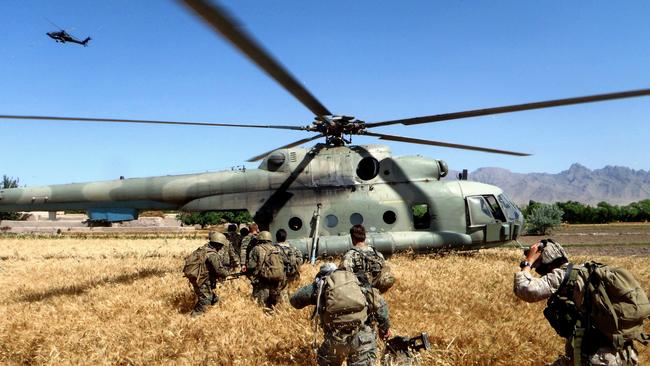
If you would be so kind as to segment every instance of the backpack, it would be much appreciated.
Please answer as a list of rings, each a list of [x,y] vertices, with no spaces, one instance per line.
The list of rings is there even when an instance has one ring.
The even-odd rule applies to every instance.
[[[389,266],[385,263],[385,259],[379,255],[375,248],[371,247],[372,252],[360,250],[356,248],[352,248],[355,252],[359,253],[362,259],[362,268],[354,268],[358,275],[362,271],[366,278],[365,279],[371,286],[377,288],[382,293],[386,292],[387,290],[391,288],[395,281]]]
[[[206,260],[209,253],[215,250],[210,248],[206,245],[198,248],[187,256],[185,259],[185,263],[183,269],[183,273],[185,277],[192,282],[199,284],[203,283],[207,279],[209,275],[208,270],[206,264]]]
[[[279,245],[278,246],[282,251],[284,257],[285,273],[286,277],[294,277],[299,275],[299,267],[302,262],[301,257],[302,253],[298,254],[296,250],[292,247],[287,247]]]
[[[577,327],[584,327],[587,332],[592,328],[596,329],[611,342],[615,348],[620,349],[627,343],[636,340],[646,345],[650,339],[650,335],[643,333],[643,321],[650,316],[650,303],[644,291],[630,272],[622,268],[612,267],[594,262],[587,262],[583,268],[576,269],[570,264],[560,289],[549,299],[547,309],[543,310],[545,315],[558,334],[566,338],[573,336]],[[584,279],[584,299],[582,308],[578,310],[573,299],[573,289],[578,276]]]
[[[262,257],[261,266],[259,270],[259,276],[265,280],[277,282],[283,281],[286,279],[284,262],[284,255],[282,250],[279,246],[268,243],[270,244],[259,245],[259,249],[262,253]]]
[[[367,302],[366,297],[362,290],[361,285],[355,274],[345,270],[336,270],[319,282],[319,302],[323,305],[317,306],[317,311],[321,313],[321,317],[323,326],[326,330],[333,330],[352,331],[357,329],[365,323],[368,317]]]

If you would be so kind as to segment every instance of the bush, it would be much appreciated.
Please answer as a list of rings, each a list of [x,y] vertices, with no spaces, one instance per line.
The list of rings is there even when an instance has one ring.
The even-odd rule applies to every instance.
[[[244,223],[251,222],[252,218],[248,211],[206,211],[204,212],[178,213],[177,218],[185,225],[200,225],[203,227],[220,224],[225,222],[236,223]]]
[[[528,213],[525,218],[529,234],[546,235],[556,228],[560,226],[563,214],[563,211],[556,205],[536,203],[533,205],[529,205],[528,209]]]
[[[0,189],[14,188],[18,188],[19,178],[8,177],[7,175],[3,175],[2,182]],[[24,220],[30,215],[24,215],[20,213],[14,212],[0,212],[0,220]]]

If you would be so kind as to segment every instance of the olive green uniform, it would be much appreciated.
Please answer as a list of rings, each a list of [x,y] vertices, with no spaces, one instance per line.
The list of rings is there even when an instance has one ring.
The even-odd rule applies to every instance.
[[[274,248],[274,245],[270,242],[259,242],[251,249],[247,265],[247,273],[251,280],[252,289],[252,297],[260,304],[270,309],[280,302],[282,289],[286,288],[286,281],[271,281],[261,277],[260,272],[264,259],[264,254],[269,246]]]
[[[242,238],[240,246],[240,263],[247,264],[249,258],[250,252],[257,242],[257,234],[249,234],[243,238]]]
[[[230,243],[228,246],[228,251],[230,262],[230,267],[239,269],[242,263],[246,263],[241,261],[241,237],[238,233],[234,232],[227,232],[223,234],[227,237],[227,238]]]
[[[390,329],[389,312],[388,306],[383,298],[376,292],[374,296],[379,296],[379,305],[376,309],[372,305],[368,305],[368,320],[358,330],[346,334],[336,330],[330,329],[321,316],[320,322],[325,332],[324,339],[317,352],[317,362],[319,366],[339,366],[346,360],[348,366],[374,366],[377,358],[376,334],[373,326],[375,322],[381,333],[385,334]],[[299,289],[290,299],[290,303],[294,308],[301,309],[309,305],[317,305],[318,287],[315,282]],[[374,290],[362,287],[362,291],[368,296]],[[324,304],[323,298],[320,304]],[[373,300],[367,303],[372,304]]]
[[[297,261],[298,266],[303,265],[304,261],[303,253],[299,250],[286,242],[280,242],[275,244],[282,248],[283,252],[287,253],[292,252],[294,257]],[[288,302],[289,298],[289,295],[287,287],[289,284],[298,282],[300,278],[300,273],[299,271],[292,275],[287,274],[287,279],[285,283],[281,290],[281,298],[282,302]]]
[[[217,281],[225,279],[228,274],[229,259],[223,247],[214,247],[209,243],[196,250],[207,249],[205,261],[206,267],[209,275],[195,281],[189,280],[197,297],[197,302],[191,316],[196,316],[204,312],[206,307],[216,304],[219,300],[218,295],[212,291],[216,288]]]
[[[568,265],[564,265],[539,278],[533,277],[531,273],[527,271],[516,272],[514,278],[514,292],[517,297],[527,302],[536,302],[550,298],[560,287],[566,274]],[[632,345],[621,350],[617,350],[608,344],[607,340],[602,337],[589,343],[585,340],[584,344],[588,343],[593,349],[593,353],[588,351],[589,355],[584,362],[590,362],[589,365],[638,365],[638,356],[636,351]],[[561,366],[573,366],[573,357],[572,337],[566,340],[565,349],[566,354],[557,359],[552,365]],[[573,299],[577,307],[581,306],[583,302],[583,292],[584,282],[582,278],[578,277]]]
[[[358,252],[362,252],[367,255],[373,255],[376,253],[382,259],[384,259],[383,255],[369,246],[365,245],[349,249],[344,255],[340,267],[341,268],[356,274],[362,283],[370,285],[374,279],[374,275],[370,272],[363,254]]]

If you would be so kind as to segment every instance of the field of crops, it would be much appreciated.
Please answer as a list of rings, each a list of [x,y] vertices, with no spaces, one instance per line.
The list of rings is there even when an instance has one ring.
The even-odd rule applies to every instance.
[[[283,303],[272,315],[265,312],[249,299],[250,285],[243,278],[225,283],[217,288],[222,301],[202,317],[193,319],[188,316],[194,301],[190,287],[180,272],[184,256],[201,244],[202,240],[175,238],[146,239],[0,238],[0,364],[110,364],[133,365],[166,364],[304,365],[315,364],[311,346],[314,336],[309,319],[311,308],[298,311]],[[411,335],[427,331],[434,349],[422,354],[423,365],[523,365],[550,362],[563,352],[563,342],[547,324],[542,314],[544,303],[526,304],[516,299],[512,293],[512,277],[522,253],[511,247],[485,250],[476,253],[416,257],[406,254],[390,259],[399,282],[385,295],[390,306],[394,334]],[[646,290],[650,290],[650,269],[643,251],[620,256],[614,246],[605,253],[585,251],[584,246],[575,246],[574,261],[593,259],[631,269]],[[311,281],[315,268],[303,265],[303,285]],[[642,365],[650,359],[650,352],[640,346]]]

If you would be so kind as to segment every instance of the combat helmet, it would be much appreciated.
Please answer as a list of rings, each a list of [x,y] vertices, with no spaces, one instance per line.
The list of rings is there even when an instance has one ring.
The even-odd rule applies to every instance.
[[[568,257],[566,252],[560,244],[550,239],[546,239],[541,241],[543,248],[541,255],[533,264],[533,267],[538,273],[543,274],[547,273],[563,264],[568,262]]]
[[[257,240],[260,242],[270,242],[272,241],[272,237],[270,232],[268,231],[261,231],[257,236]]]
[[[208,240],[211,242],[217,243],[222,245],[226,245],[229,243],[228,240],[225,235],[219,232],[214,231],[210,231],[208,235]]]

